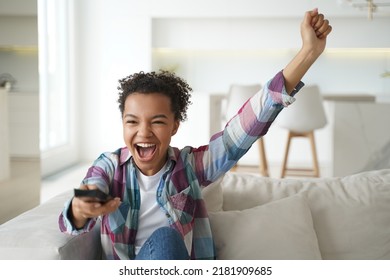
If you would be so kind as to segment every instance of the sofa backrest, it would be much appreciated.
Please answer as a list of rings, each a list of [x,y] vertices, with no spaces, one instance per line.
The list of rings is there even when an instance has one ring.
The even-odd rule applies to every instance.
[[[206,201],[209,208],[215,210],[220,208],[224,211],[243,210],[305,192],[312,215],[314,227],[323,259],[390,259],[390,169],[366,172],[340,178],[279,179],[262,177],[258,175],[237,173],[231,172],[225,175],[221,182],[212,186],[213,190],[208,192],[215,198],[219,192],[223,197],[212,204],[206,194]]]

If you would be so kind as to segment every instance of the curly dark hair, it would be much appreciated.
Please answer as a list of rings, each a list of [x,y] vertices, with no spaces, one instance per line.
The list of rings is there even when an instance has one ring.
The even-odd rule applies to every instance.
[[[174,113],[175,119],[182,121],[187,120],[187,109],[191,102],[190,100],[192,88],[188,85],[186,81],[171,72],[163,70],[159,72],[154,72],[146,73],[142,71],[131,75],[119,80],[120,85],[118,86],[119,94],[118,102],[121,115],[123,116],[124,109],[126,98],[133,93],[141,93],[145,94],[156,93],[160,93],[170,98],[172,112]]]

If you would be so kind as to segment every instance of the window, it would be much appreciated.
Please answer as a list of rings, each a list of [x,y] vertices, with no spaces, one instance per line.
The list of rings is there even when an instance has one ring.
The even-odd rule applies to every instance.
[[[68,73],[68,63],[69,59],[67,41],[66,1],[44,1],[39,1],[40,9],[39,19],[41,24],[39,30],[39,49],[40,47],[39,58],[40,90],[41,109],[40,112],[40,148],[42,152],[67,144],[69,141],[69,124],[68,120],[69,108],[69,103],[68,86],[69,82]]]
[[[71,47],[70,49],[70,26],[69,21],[70,13],[69,4],[72,1],[50,0],[38,0],[38,18],[39,52],[40,116],[40,144],[42,167],[42,173],[44,176],[59,170],[69,165],[76,160],[73,152],[75,148],[74,137],[74,127],[71,121],[72,98],[71,91],[72,79],[70,75]]]

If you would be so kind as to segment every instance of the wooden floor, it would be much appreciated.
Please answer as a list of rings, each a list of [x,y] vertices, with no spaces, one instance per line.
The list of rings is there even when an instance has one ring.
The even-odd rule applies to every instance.
[[[30,160],[11,160],[11,174],[9,179],[0,182],[0,224],[1,224],[14,217],[40,204],[40,197],[41,182],[40,173],[40,160]]]

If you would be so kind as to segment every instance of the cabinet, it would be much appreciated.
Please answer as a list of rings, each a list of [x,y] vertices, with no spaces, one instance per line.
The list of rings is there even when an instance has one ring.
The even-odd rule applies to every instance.
[[[39,147],[39,88],[38,57],[38,36],[37,15],[0,15],[0,75],[5,74],[10,76],[14,81],[11,90],[3,98],[7,98],[7,106],[1,109],[3,115],[7,109],[8,127],[6,137],[1,137],[3,140],[8,142],[8,152],[11,157],[28,158],[39,158],[40,154]],[[2,118],[2,122],[6,119]]]
[[[0,181],[4,180],[8,178],[10,173],[9,147],[8,138],[9,138],[8,119],[8,91],[5,87],[0,87],[0,136],[1,134],[0,141]]]
[[[390,103],[381,103],[355,100],[348,96],[349,100],[338,99],[325,101],[330,123],[330,145],[332,169],[332,176],[342,176],[359,172],[386,168],[390,168],[390,131],[388,128],[388,121],[390,118]]]
[[[0,224],[38,205],[40,198],[40,162],[39,139],[39,85],[38,62],[38,39],[37,16],[32,14],[26,15],[8,15],[0,14],[0,75],[8,72],[16,81],[9,92],[0,89]],[[31,3],[35,1],[27,1]]]

